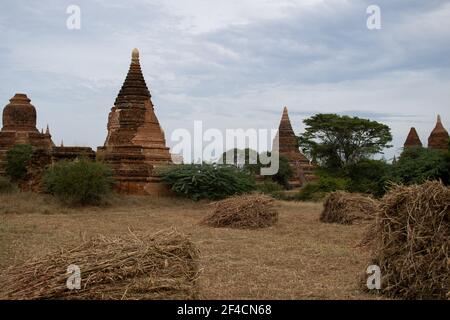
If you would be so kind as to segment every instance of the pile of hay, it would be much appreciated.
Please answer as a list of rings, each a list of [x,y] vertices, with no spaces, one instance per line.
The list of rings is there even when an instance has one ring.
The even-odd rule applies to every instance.
[[[379,266],[381,270],[381,292],[391,297],[406,299],[447,299],[446,295],[450,290],[450,189],[439,182],[427,182],[421,185],[406,186],[394,185],[381,202],[379,212],[373,227],[366,237],[372,236],[368,244],[372,249],[374,258],[371,263]]]
[[[375,216],[378,206],[378,201],[370,197],[358,194],[340,191],[336,191],[329,194],[324,203],[324,207],[320,217],[320,221],[329,223],[352,224],[357,221],[366,220],[371,220]]]
[[[263,195],[255,194],[253,195],[234,196],[214,203],[212,212],[201,221],[200,224],[215,227],[225,227],[243,229],[255,229],[269,227],[277,223],[278,219],[278,213],[274,207],[274,199]]]
[[[28,262],[8,268],[2,275],[2,286],[0,290],[0,299],[125,299],[129,300],[142,299],[194,299],[198,297],[198,291],[197,280],[199,272],[198,260],[199,252],[190,240],[175,230],[165,230],[152,235],[138,235],[131,233],[125,236],[115,238],[99,237],[83,242],[80,246],[71,249],[58,251]],[[81,289],[68,290],[67,285],[67,278],[74,274],[67,274],[67,267],[73,264],[79,266],[81,273]]]

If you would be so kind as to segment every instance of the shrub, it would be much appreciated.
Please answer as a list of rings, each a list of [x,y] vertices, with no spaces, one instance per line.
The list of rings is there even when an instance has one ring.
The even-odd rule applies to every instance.
[[[358,163],[347,167],[346,170],[347,172],[345,176],[349,178],[348,189],[349,192],[371,194],[378,198],[382,197],[386,192],[386,185],[391,178],[392,170],[392,165],[389,164],[382,160],[363,160]]]
[[[289,161],[286,157],[282,155],[278,155],[279,163],[279,167],[277,173],[269,177],[272,179],[272,180],[287,189],[290,189],[289,180],[293,177],[294,173],[292,168],[289,163]],[[250,172],[256,175],[260,175],[261,168],[266,167],[260,162],[261,155],[257,155],[257,164],[245,164],[244,168]],[[267,156],[271,156],[271,152],[267,152]],[[276,157],[276,154],[272,155]]]
[[[15,146],[7,152],[6,157],[6,166],[5,170],[7,175],[11,178],[12,181],[19,181],[24,179],[27,173],[27,165],[32,155],[32,146],[25,144],[20,144]]]
[[[301,189],[297,197],[298,200],[313,200],[315,201],[323,199],[328,193],[340,190],[346,190],[349,184],[349,180],[345,178],[339,178],[327,175],[319,175],[318,181],[313,181]]]
[[[0,176],[0,194],[12,193],[17,191],[17,187],[12,183],[11,182],[8,178]]]
[[[283,187],[279,184],[275,182],[268,180],[266,180],[262,182],[264,183],[257,184],[256,189],[262,193],[267,194],[271,194],[277,192],[283,191]]]
[[[441,179],[444,183],[448,184],[449,177],[450,173],[449,158],[448,152],[423,148],[406,148],[402,153],[398,161],[394,166],[393,180],[397,182],[409,185],[412,184],[419,184],[424,182],[427,180],[437,180]]]
[[[78,159],[72,162],[66,161],[62,161],[47,170],[44,176],[44,186],[47,192],[52,194],[64,203],[75,206],[80,205],[96,205],[101,204],[105,197],[111,193],[114,182],[112,176],[112,172],[108,167],[101,163],[92,161],[85,159]]]
[[[282,199],[283,195],[284,188],[279,184],[270,180],[265,180],[263,183],[257,184],[256,189],[260,192],[264,194],[269,195],[274,198],[278,199]]]
[[[220,199],[237,194],[245,193],[255,189],[255,181],[251,174],[232,165],[197,164],[182,165],[172,166],[160,172],[163,181],[178,195],[189,198],[195,201],[202,199]]]

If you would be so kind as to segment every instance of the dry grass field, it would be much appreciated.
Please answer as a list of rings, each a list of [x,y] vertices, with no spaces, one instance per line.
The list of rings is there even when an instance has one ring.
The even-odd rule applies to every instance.
[[[124,197],[112,200],[110,205],[99,208],[68,209],[60,206],[50,198],[33,194],[0,195],[0,269],[34,256],[43,254],[62,246],[75,246],[81,239],[99,234],[120,235],[130,230],[155,232],[162,229],[173,227],[189,235],[201,251],[202,273],[200,283],[203,299],[372,299],[378,297],[362,293],[358,288],[358,277],[364,273],[369,258],[366,252],[357,246],[364,231],[365,225],[349,225],[327,224],[319,222],[322,203],[276,202],[280,214],[277,226],[259,230],[216,229],[197,225],[209,209],[208,203],[168,198]]]

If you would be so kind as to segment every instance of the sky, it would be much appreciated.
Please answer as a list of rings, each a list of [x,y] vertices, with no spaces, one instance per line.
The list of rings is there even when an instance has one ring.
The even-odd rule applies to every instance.
[[[106,135],[107,117],[127,73],[132,48],[139,47],[141,65],[160,122],[165,132],[168,145],[173,147],[170,134],[181,127],[192,132],[195,120],[202,120],[204,128],[231,129],[243,128],[270,129],[278,127],[283,107],[287,106],[295,133],[300,134],[305,128],[302,120],[316,113],[337,113],[369,118],[389,125],[392,130],[394,147],[385,151],[384,157],[388,159],[399,153],[411,125],[416,128],[424,145],[435,124],[437,114],[441,115],[445,127],[450,130],[450,1],[426,0],[174,0],[80,0],[2,1],[0,13],[0,107],[4,106],[16,92],[26,93],[38,111],[38,128],[49,126],[56,144],[97,147],[103,145]],[[381,11],[381,29],[369,30],[366,22],[369,16],[366,12],[369,5],[378,5]],[[80,29],[67,29],[67,9],[71,4],[80,7]]]

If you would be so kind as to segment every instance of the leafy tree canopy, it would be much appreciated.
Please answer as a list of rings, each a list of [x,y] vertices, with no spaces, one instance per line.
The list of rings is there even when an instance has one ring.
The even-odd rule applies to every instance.
[[[299,138],[299,144],[303,151],[307,154],[315,161],[326,168],[333,170],[336,169],[341,169],[349,165],[353,165],[364,159],[368,159],[375,154],[380,153],[385,148],[391,147],[392,135],[388,126],[374,121],[357,117],[343,116],[335,114],[317,114],[310,118],[303,120],[307,127],[304,132]]]
[[[407,184],[422,183],[427,180],[432,180],[439,179],[448,185],[449,181],[450,169],[450,157],[449,152],[447,152],[417,147],[419,148],[406,148],[402,153],[400,157],[394,166],[394,180],[401,183]]]
[[[233,159],[231,163],[240,168],[243,168],[252,174],[259,175],[262,167],[270,166],[261,163],[261,154],[258,154],[257,151],[248,148],[246,149],[235,149],[237,148],[229,150],[222,155],[221,161],[225,161],[224,159],[231,161],[228,159]],[[286,188],[289,188],[289,180],[294,174],[292,169],[287,158],[282,155],[278,155],[279,159],[279,165],[278,172],[272,176],[267,177],[276,182]],[[265,156],[272,157],[272,152],[265,152]],[[277,156],[273,153],[273,157]]]

